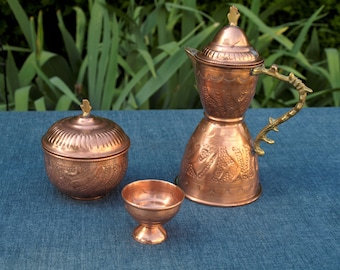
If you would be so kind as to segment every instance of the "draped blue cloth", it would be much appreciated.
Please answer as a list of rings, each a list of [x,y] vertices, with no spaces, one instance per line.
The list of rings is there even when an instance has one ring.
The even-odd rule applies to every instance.
[[[192,133],[203,116],[203,110],[100,111],[94,111],[94,115],[105,117],[118,123],[131,139],[128,170],[121,184],[105,197],[95,201],[77,201],[59,192],[50,182],[45,172],[40,138],[54,122],[64,117],[76,115],[81,112],[0,112],[0,132],[1,136],[0,157],[0,269],[213,269],[340,269],[340,108],[305,108],[296,116],[279,127],[280,133],[270,132],[268,136],[276,141],[274,145],[260,144],[267,153],[259,159],[260,180],[263,190],[261,197],[249,205],[231,208],[224,208],[201,205],[185,199],[179,212],[165,227],[168,233],[168,239],[160,245],[144,245],[134,241],[131,235],[136,223],[126,212],[120,193],[126,184],[139,179],[161,179],[173,182],[178,173],[184,149]],[[277,117],[287,110],[277,109],[248,109],[245,119],[253,138],[267,122],[268,117]]]

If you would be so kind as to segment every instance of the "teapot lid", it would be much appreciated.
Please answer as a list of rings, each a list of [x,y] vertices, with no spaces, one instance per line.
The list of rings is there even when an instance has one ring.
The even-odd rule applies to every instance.
[[[47,151],[60,156],[74,158],[84,158],[82,159],[99,158],[113,156],[125,151],[130,147],[130,139],[119,125],[109,119],[93,116],[90,112],[92,108],[88,100],[84,99],[82,105],[80,105],[83,112],[82,114],[78,116],[68,117],[60,120],[53,124],[42,138],[42,147]]]
[[[258,52],[250,45],[248,40],[244,32],[237,25],[240,14],[235,6],[231,6],[228,15],[229,25],[224,27],[216,34],[214,38],[202,51],[197,53],[196,56],[199,61],[215,65],[222,66],[256,66],[262,64],[264,60],[260,56]]]

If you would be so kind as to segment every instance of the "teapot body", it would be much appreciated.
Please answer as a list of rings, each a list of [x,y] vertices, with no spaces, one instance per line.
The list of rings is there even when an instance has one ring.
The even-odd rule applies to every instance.
[[[253,148],[253,140],[244,121],[244,115],[250,104],[255,94],[258,77],[251,74],[252,68],[262,65],[262,61],[252,65],[242,66],[226,66],[204,62],[197,56],[198,51],[194,49],[185,49],[194,66],[196,83],[198,88],[201,103],[204,110],[204,116],[193,133],[187,145],[182,159],[178,183],[189,199],[203,204],[224,207],[244,205],[252,202],[260,196],[261,192],[258,169],[258,157]]]

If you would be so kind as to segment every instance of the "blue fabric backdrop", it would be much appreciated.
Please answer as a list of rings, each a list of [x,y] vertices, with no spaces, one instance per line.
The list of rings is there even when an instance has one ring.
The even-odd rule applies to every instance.
[[[0,149],[0,269],[212,269],[340,269],[340,117],[340,108],[325,108],[311,109],[305,108],[294,118],[279,127],[280,133],[270,132],[269,137],[277,140],[274,145],[261,144],[266,152],[265,156],[259,158],[260,174],[263,192],[256,202],[242,207],[228,208],[211,207],[185,200],[179,213],[166,226],[169,237],[165,243],[153,246],[136,243],[130,235],[137,224],[125,211],[120,193],[125,185],[138,179],[156,178],[173,182],[177,174],[184,149],[193,131],[204,114],[201,110],[148,111],[97,111],[92,114],[106,117],[118,123],[130,137],[129,164],[126,176],[118,187],[101,200],[88,202],[74,200],[62,194],[51,185],[45,173],[40,139],[52,124],[63,117],[80,114],[77,112],[56,112],[0,113],[1,144]],[[246,122],[253,136],[266,124],[269,116],[276,117],[286,110],[276,109],[250,109],[246,115]]]

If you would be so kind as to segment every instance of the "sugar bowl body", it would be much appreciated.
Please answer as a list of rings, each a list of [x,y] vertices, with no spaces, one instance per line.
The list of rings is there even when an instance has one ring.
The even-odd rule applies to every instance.
[[[91,107],[88,101],[84,100],[81,106],[83,113],[82,115],[62,119],[53,124],[42,138],[42,147],[44,151],[44,159],[46,172],[50,180],[55,187],[62,192],[76,199],[87,200],[93,200],[104,196],[118,185],[125,175],[128,165],[128,151],[130,144],[129,138],[118,124],[108,119],[100,117],[94,116],[90,113]]]

